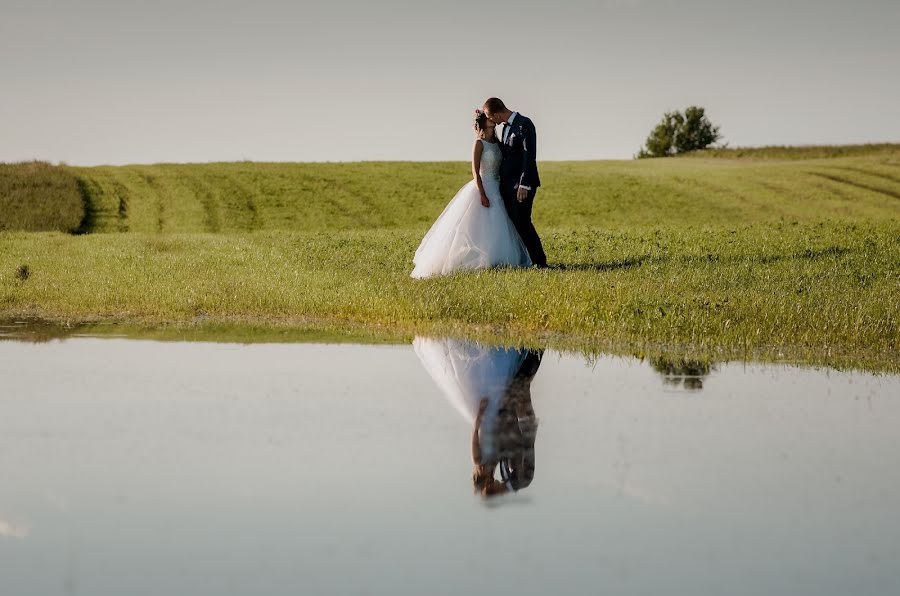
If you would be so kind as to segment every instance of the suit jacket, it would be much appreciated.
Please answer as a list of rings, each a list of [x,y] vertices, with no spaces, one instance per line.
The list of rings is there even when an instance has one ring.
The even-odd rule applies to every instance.
[[[500,411],[500,417],[509,420],[509,426],[505,429],[498,423],[498,430],[501,434],[497,441],[500,447],[500,467],[501,477],[507,486],[517,491],[530,485],[534,477],[535,469],[535,445],[538,420],[534,412],[531,397],[531,383],[541,363],[544,350],[528,350],[524,360],[507,389]]]
[[[530,187],[534,190],[541,185],[536,162],[536,131],[533,121],[521,114],[517,113],[516,117],[511,125],[506,125],[511,128],[506,135],[506,141],[501,143],[501,149],[503,160],[501,165],[500,178],[501,189],[507,192],[514,191],[521,185]]]

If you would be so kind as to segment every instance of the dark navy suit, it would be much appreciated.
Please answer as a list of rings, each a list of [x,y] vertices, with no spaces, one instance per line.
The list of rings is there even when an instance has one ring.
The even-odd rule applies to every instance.
[[[500,191],[508,214],[524,243],[534,264],[541,266],[547,266],[546,257],[539,237],[531,221],[531,216],[534,199],[538,188],[541,184],[536,163],[536,131],[532,121],[521,114],[516,113],[511,124],[507,123],[508,131],[503,130],[501,142],[502,161],[500,173]],[[521,202],[516,199],[517,191],[520,185],[530,187],[527,198]]]

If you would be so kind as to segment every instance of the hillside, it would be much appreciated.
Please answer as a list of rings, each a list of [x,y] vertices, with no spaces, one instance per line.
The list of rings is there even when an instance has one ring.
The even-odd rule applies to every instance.
[[[78,178],[69,169],[35,161],[15,164],[0,163],[0,231],[9,230],[77,232],[86,223],[85,198]]]
[[[370,162],[338,164],[232,162],[228,163],[138,165],[115,167],[55,167],[35,162],[0,166],[0,230],[50,230],[90,232],[241,232],[261,230],[423,229],[429,225],[470,175],[467,163]],[[718,224],[776,221],[862,220],[897,217],[900,197],[900,152],[889,151],[860,156],[825,159],[798,159],[816,148],[763,148],[756,150],[721,150],[684,159],[541,163],[544,185],[538,197],[535,216],[544,228],[608,228],[676,222]],[[792,151],[795,159],[747,160],[721,158],[781,155],[775,149]],[[831,147],[830,151],[855,152],[855,147]]]
[[[743,147],[710,149],[686,153],[678,157],[688,157],[738,159],[762,159],[795,160],[826,159],[844,157],[879,156],[897,158],[900,154],[900,144],[892,143],[871,143],[854,145],[818,145]]]
[[[426,229],[470,175],[465,163],[402,163],[328,164],[229,163],[82,168],[70,169],[82,182],[91,209],[90,232],[239,232],[257,230]],[[551,162],[540,164],[544,185],[537,199],[535,216],[543,228],[608,228],[676,222],[714,224],[766,221],[818,221],[824,218],[863,220],[900,216],[900,154],[791,162],[733,162],[721,160],[664,160],[576,162]]]

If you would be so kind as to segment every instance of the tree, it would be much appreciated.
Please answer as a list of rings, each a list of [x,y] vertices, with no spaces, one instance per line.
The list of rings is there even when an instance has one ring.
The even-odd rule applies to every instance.
[[[721,138],[718,126],[714,126],[705,115],[704,107],[690,106],[685,110],[683,114],[677,111],[665,113],[662,119],[651,132],[637,156],[638,158],[671,156],[677,154],[704,149]]]

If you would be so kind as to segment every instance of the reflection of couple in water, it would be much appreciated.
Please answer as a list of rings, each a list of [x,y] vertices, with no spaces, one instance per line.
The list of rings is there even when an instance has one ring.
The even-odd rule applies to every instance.
[[[472,342],[448,339],[416,338],[413,343],[416,353],[447,399],[473,426],[472,447],[474,489],[484,497],[488,497],[517,491],[528,486],[535,477],[535,441],[538,422],[532,406],[530,384],[540,365],[543,351],[482,347]]]

